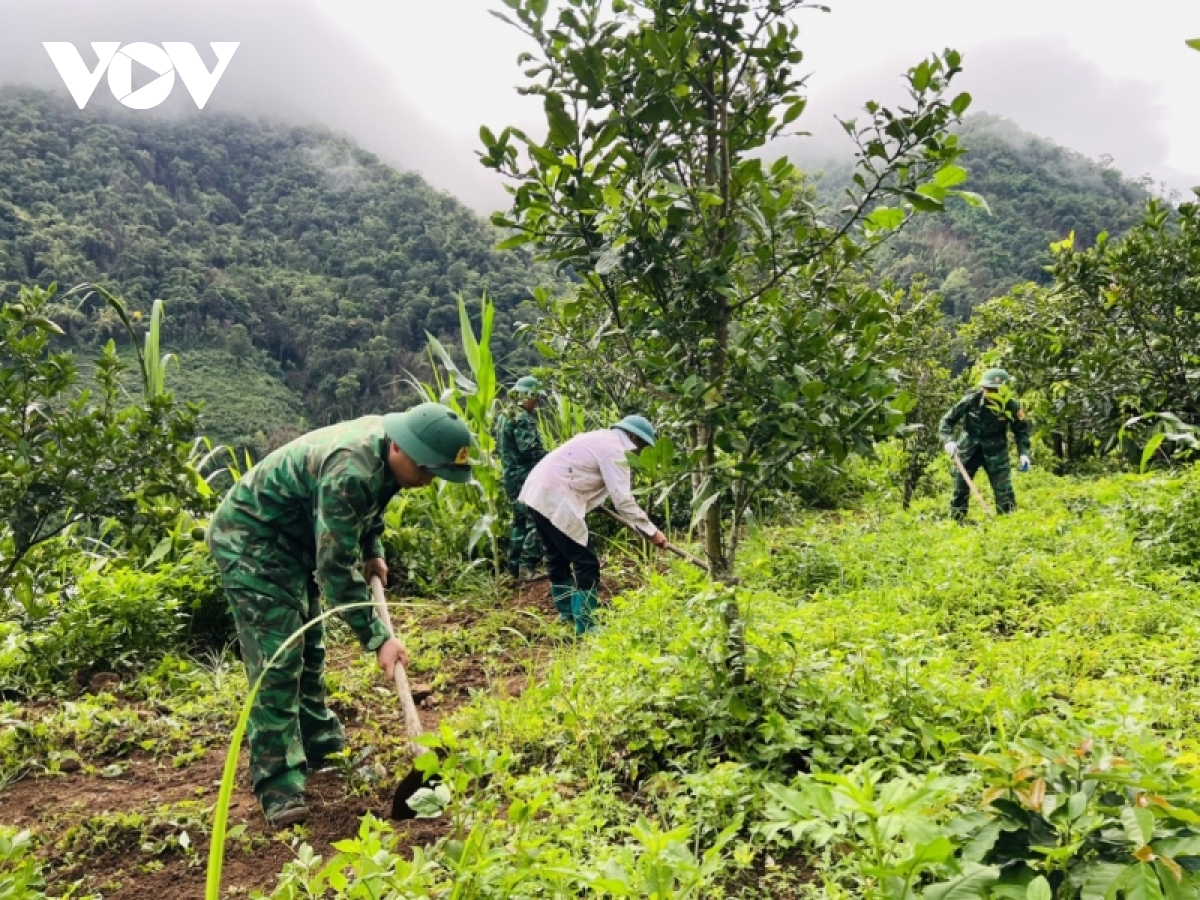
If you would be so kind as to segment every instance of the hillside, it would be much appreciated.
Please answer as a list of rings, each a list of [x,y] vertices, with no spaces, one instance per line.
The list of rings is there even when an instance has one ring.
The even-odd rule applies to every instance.
[[[1075,878],[1114,876],[1122,866],[1093,861],[1100,852],[1140,871],[1121,826],[1146,794],[1166,798],[1155,812],[1162,846],[1198,847],[1195,837],[1171,837],[1193,808],[1184,788],[1197,758],[1166,759],[1172,748],[1193,748],[1197,735],[1195,580],[1193,565],[1142,545],[1144,523],[1128,502],[1160,508],[1200,491],[1196,478],[1059,479],[1037,470],[1020,481],[1021,509],[1013,516],[964,527],[939,519],[949,481],[903,512],[890,489],[870,496],[861,509],[805,515],[787,526],[758,529],[747,547],[738,592],[751,649],[745,685],[733,685],[724,667],[718,589],[680,563],[618,568],[607,574],[602,629],[587,643],[564,640],[544,584],[515,597],[479,583],[459,599],[413,600],[398,608],[398,627],[409,637],[413,676],[434,688],[421,713],[428,728],[441,727],[452,797],[432,798],[431,818],[397,825],[383,822],[405,751],[384,736],[400,728],[395,703],[340,625],[332,637],[332,695],[361,756],[340,761],[313,780],[321,808],[292,846],[307,842],[322,859],[270,837],[240,776],[226,861],[229,890],[265,890],[270,897],[360,897],[382,869],[395,896],[435,896],[466,880],[486,886],[477,896],[934,897],[1026,897],[1026,893],[937,893],[965,876],[1023,891],[1044,853],[1058,852]],[[31,829],[50,880],[111,898],[139,897],[165,886],[199,896],[220,758],[246,684],[240,666],[170,656],[116,692],[60,705],[8,703],[4,712],[17,724],[0,742],[0,820]],[[9,672],[55,647],[12,641]],[[878,888],[881,870],[922,886],[903,895]],[[1045,806],[1032,804],[1016,771],[1024,766],[1026,783],[1044,777]],[[1076,833],[1051,829],[1069,800],[1081,820]],[[75,808],[46,799],[51,784],[55,795],[91,800]],[[462,828],[480,848],[463,863]],[[604,547],[612,559],[626,555],[620,538]],[[340,871],[351,884],[323,892]],[[1063,758],[1080,760],[1077,777]]]
[[[326,131],[214,116],[176,121],[77,109],[52,94],[9,90],[0,95],[0,297],[11,298],[18,284],[101,282],[125,298],[132,309],[145,312],[155,297],[165,300],[165,341],[175,348],[225,348],[235,325],[244,325],[254,346],[276,362],[283,383],[301,399],[314,423],[387,407],[403,390],[405,373],[422,367],[426,329],[438,335],[457,334],[456,294],[471,300],[486,291],[497,304],[496,333],[500,357],[517,366],[532,356],[511,338],[534,284],[547,278],[522,252],[496,253],[497,232],[455,199],[428,186],[419,176],[394,171],[341,137]],[[75,346],[86,349],[122,332],[116,317],[94,302],[81,309],[56,309]],[[205,390],[212,395],[243,395],[237,375]]]
[[[1102,230],[1118,236],[1138,221],[1149,192],[1119,172],[1022,130],[1006,120],[983,113],[969,117],[957,132],[967,152],[959,162],[971,175],[964,187],[986,197],[992,213],[951,202],[945,214],[921,216],[894,240],[879,261],[878,272],[905,285],[916,274],[928,275],[931,287],[944,295],[946,312],[965,319],[975,305],[1005,293],[1014,284],[1025,281],[1048,282],[1044,267],[1049,261],[1049,245],[1075,232],[1078,246],[1090,246]],[[846,174],[840,165],[825,166],[820,193],[826,205],[834,206]]]

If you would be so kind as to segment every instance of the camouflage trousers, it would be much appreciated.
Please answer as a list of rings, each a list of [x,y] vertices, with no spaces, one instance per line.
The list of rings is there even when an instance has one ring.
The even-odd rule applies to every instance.
[[[995,452],[986,452],[980,447],[976,447],[968,458],[962,460],[963,465],[971,479],[978,485],[977,472],[982,467],[987,474],[995,500],[998,512],[1002,514],[1016,510],[1016,500],[1011,477],[1011,466],[1007,447]],[[952,518],[962,521],[966,516],[969,508],[970,490],[957,466],[953,468],[953,490],[950,507]]]
[[[280,561],[250,544],[240,542],[236,529],[222,528],[218,518],[210,529],[209,542],[236,625],[241,652],[250,686],[262,675],[262,683],[252,705],[247,728],[250,774],[255,793],[266,810],[304,794],[307,768],[345,746],[346,737],[340,722],[326,704],[324,622],[317,622],[293,638],[300,629],[320,617],[320,594],[311,573],[293,572],[281,579]],[[292,582],[294,596],[281,598],[279,581]]]
[[[544,557],[544,548],[539,534],[531,516],[529,508],[524,504],[514,500],[512,504],[512,521],[507,566],[508,570],[514,577],[518,575],[521,567],[536,569],[542,564]]]

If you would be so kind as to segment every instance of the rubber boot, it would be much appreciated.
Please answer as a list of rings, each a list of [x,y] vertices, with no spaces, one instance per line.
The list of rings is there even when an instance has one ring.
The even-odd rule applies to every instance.
[[[551,583],[551,595],[559,614],[560,620],[564,622],[571,622],[573,618],[573,597],[576,591],[573,584],[555,584]]]
[[[598,593],[595,588],[587,590],[575,590],[572,599],[572,609],[575,625],[576,635],[582,635],[591,630],[594,626],[593,612],[598,604]]]
[[[289,769],[263,783],[255,785],[255,791],[269,826],[276,829],[304,822],[309,814],[304,799],[305,776],[303,770]]]

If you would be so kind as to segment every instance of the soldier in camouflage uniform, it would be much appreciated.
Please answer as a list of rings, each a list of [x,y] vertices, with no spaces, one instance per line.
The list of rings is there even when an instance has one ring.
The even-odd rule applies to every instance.
[[[940,420],[939,433],[945,443],[945,450],[952,458],[957,454],[972,480],[981,466],[987,472],[999,513],[1008,513],[1016,509],[1015,493],[1012,486],[1007,433],[1011,428],[1020,457],[1020,472],[1028,471],[1030,464],[1030,427],[1023,406],[1007,389],[1011,377],[1003,369],[989,369],[983,376],[977,389],[966,395]],[[950,515],[959,522],[964,521],[967,514],[970,495],[969,487],[955,465]],[[954,441],[954,428],[961,423],[965,434],[961,442]]]
[[[503,486],[512,508],[512,521],[507,569],[512,578],[527,577],[531,577],[542,564],[544,556],[543,545],[528,508],[517,499],[531,470],[546,454],[539,431],[535,411],[540,401],[540,383],[533,376],[525,376],[518,380],[510,392],[514,402],[513,407],[499,416],[493,429],[503,472]]]
[[[375,652],[380,667],[391,677],[396,662],[408,663],[404,645],[387,631],[370,606],[346,607],[370,600],[365,581],[374,574],[387,582],[381,542],[383,510],[399,489],[425,487],[436,477],[463,483],[470,478],[468,427],[454,412],[439,404],[426,402],[403,413],[364,417],[311,432],[274,451],[251,469],[230,489],[211,521],[207,536],[233,615],[250,684],[264,676],[248,722],[249,762],[253,786],[269,823],[276,828],[305,821],[308,812],[303,798],[307,770],[345,746],[345,732],[325,700],[323,623],[318,621],[321,597],[342,615],[365,650]],[[303,634],[289,641],[304,626]]]

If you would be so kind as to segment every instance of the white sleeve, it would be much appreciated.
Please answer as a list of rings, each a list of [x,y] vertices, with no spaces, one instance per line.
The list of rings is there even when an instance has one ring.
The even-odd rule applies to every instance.
[[[623,454],[617,459],[606,453],[599,453],[598,458],[598,466],[608,494],[617,512],[627,522],[648,536],[653,536],[658,530],[632,496],[630,471]]]

